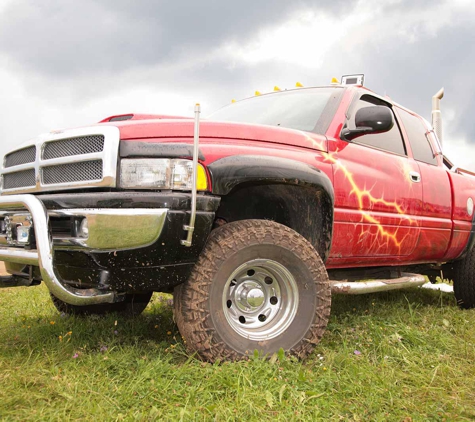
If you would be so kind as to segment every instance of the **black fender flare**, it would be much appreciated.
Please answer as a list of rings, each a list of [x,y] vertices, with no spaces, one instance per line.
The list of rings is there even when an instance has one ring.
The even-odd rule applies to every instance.
[[[333,208],[334,202],[334,192],[332,183],[326,174],[319,169],[310,165],[292,159],[268,156],[242,155],[224,157],[212,163],[208,167],[211,177],[213,194],[220,195],[226,195],[234,188],[238,185],[245,183],[256,184],[286,184],[313,187],[323,190],[328,197]]]
[[[291,220],[287,221],[289,226],[309,240],[325,262],[328,257],[331,243],[333,228],[334,202],[334,189],[329,177],[319,169],[308,164],[291,159],[269,156],[238,155],[223,158],[212,163],[208,167],[212,181],[212,193],[220,196],[223,204],[230,193],[237,187],[247,187],[256,188],[268,186],[293,187],[299,190],[289,197],[296,199],[289,204]],[[315,219],[316,225],[308,224],[306,219],[298,215],[304,197],[309,199],[308,206],[313,203],[309,211],[315,207],[314,212],[320,215]],[[307,196],[304,191],[315,191],[319,194]],[[320,209],[318,204],[324,205],[324,209]],[[250,215],[246,218],[255,218]],[[279,193],[284,194],[285,190]]]

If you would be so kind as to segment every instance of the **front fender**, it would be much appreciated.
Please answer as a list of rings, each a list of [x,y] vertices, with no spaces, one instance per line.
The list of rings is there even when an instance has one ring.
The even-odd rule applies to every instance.
[[[324,172],[308,164],[286,158],[240,155],[221,159],[212,163],[208,167],[212,180],[212,192],[222,197],[220,207],[217,212],[217,216],[229,221],[254,218],[269,219],[288,226],[304,237],[313,245],[324,261],[327,259],[331,244],[333,224],[334,193],[331,181]]]
[[[276,157],[247,155],[237,155],[220,159],[212,163],[208,167],[212,181],[212,193],[219,195],[226,195],[236,186],[244,183],[257,184],[283,184],[298,185],[310,187],[315,187],[324,191],[331,202],[332,208],[334,203],[334,192],[332,184],[327,175],[317,168],[301,162],[290,159]]]

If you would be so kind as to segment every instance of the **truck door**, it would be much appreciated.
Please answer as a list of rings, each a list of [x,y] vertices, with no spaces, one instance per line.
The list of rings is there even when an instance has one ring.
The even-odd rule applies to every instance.
[[[356,138],[350,142],[338,139],[329,143],[329,161],[333,163],[335,198],[335,208],[333,242],[327,266],[332,267],[350,265],[355,266],[369,263],[373,265],[394,264],[412,253],[418,241],[420,230],[420,217],[422,205],[422,184],[414,181],[413,177],[419,173],[419,165],[408,156],[398,123],[394,118],[394,126],[389,132],[378,134],[369,134]],[[352,102],[347,113],[349,117],[348,128],[355,129],[354,119],[357,109],[379,105],[386,106],[392,109],[392,105],[372,95],[365,94]]]
[[[421,218],[421,232],[417,247],[411,258],[415,260],[436,260],[444,257],[450,242],[452,231],[452,192],[449,177],[440,157],[437,156],[437,152],[429,139],[430,133],[421,118],[399,107],[395,107],[397,113],[401,118],[406,138],[412,151],[413,158],[418,163],[420,179],[419,185],[422,185],[422,198],[423,202]]]

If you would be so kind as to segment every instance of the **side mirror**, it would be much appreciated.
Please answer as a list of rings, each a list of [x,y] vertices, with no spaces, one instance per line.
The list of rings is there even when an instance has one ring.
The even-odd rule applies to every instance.
[[[360,136],[367,134],[374,134],[388,132],[394,125],[393,114],[389,108],[384,106],[372,106],[359,109],[356,113],[355,118],[355,129],[350,129],[344,128],[341,132],[340,136],[342,139],[350,141]]]

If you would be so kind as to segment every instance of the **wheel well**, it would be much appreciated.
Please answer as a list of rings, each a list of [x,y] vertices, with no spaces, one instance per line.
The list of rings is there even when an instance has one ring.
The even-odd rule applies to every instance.
[[[217,224],[247,219],[263,219],[275,221],[294,230],[308,240],[314,247],[325,262],[331,245],[333,217],[333,208],[331,200],[324,190],[316,188],[281,184],[271,184],[255,185],[243,184],[236,187],[227,195],[223,196],[216,214]]]

